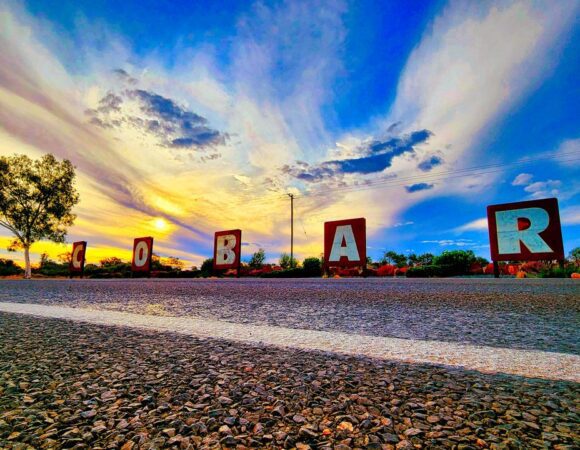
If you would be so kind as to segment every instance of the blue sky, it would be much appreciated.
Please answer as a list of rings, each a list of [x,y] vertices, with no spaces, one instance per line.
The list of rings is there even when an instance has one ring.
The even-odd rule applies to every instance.
[[[242,228],[248,253],[262,246],[272,261],[288,248],[288,191],[296,194],[297,253],[302,257],[321,253],[323,221],[361,216],[367,218],[369,255],[376,259],[386,250],[422,252],[462,248],[489,257],[485,212],[486,205],[554,196],[559,198],[566,252],[580,245],[580,122],[578,2],[344,1],[241,2],[237,1],[61,1],[10,1],[0,7],[0,116],[0,154],[19,152],[36,156],[49,151],[72,160],[78,168],[82,202],[69,240],[87,239],[95,257],[112,254],[127,256],[134,236],[154,234],[158,251],[197,263],[211,254],[212,234],[219,229]],[[63,249],[47,246],[39,248],[56,254]]]

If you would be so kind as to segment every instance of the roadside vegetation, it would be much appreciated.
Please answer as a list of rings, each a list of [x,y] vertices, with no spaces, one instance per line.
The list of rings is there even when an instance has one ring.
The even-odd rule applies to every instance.
[[[493,264],[484,258],[476,256],[471,250],[454,250],[435,255],[430,253],[405,255],[390,251],[386,252],[380,260],[374,262],[368,257],[364,275],[360,268],[331,268],[327,276],[336,277],[364,276],[373,277],[402,277],[417,278],[471,276],[493,276]],[[246,261],[241,263],[240,276],[245,277],[280,278],[303,278],[323,276],[323,257],[307,257],[302,261],[294,260],[291,266],[289,254],[283,253],[277,263],[266,263],[266,255],[264,249],[259,249]],[[500,272],[502,276],[541,278],[569,278],[580,271],[580,246],[571,251],[563,267],[556,261],[511,262],[500,264]],[[163,257],[153,254],[151,277],[163,278],[232,277],[238,275],[236,270],[214,271],[212,258],[205,259],[200,267],[186,267],[185,263],[177,257]],[[97,264],[89,264],[85,266],[84,276],[88,278],[129,278],[136,275],[131,275],[131,263],[116,257],[104,258]],[[69,277],[70,252],[59,255],[56,260],[50,259],[46,253],[42,255],[39,263],[31,266],[31,273],[36,277]],[[12,260],[0,258],[0,275],[5,277],[22,276],[25,270]]]

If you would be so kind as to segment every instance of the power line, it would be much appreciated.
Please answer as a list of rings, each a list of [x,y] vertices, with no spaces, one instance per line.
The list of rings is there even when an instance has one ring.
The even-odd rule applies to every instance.
[[[404,177],[405,178],[392,178],[373,181],[360,185],[340,187],[332,188],[332,192],[353,192],[399,186],[408,184],[413,181],[424,181],[422,182],[438,181],[442,179],[449,179],[483,175],[493,173],[502,172],[502,167],[513,165],[523,165],[531,163],[532,161],[527,162],[498,165],[496,170],[475,170],[480,168],[467,169],[455,171],[441,172],[428,175]],[[311,197],[315,197],[323,195],[328,195],[328,192],[305,192],[295,198]],[[580,158],[566,159],[559,161],[563,162],[569,162],[580,161]]]
[[[333,187],[331,192],[354,192],[400,186],[414,181],[421,182],[429,182],[438,181],[442,179],[448,179],[460,178],[468,176],[476,176],[501,172],[501,168],[523,166],[546,160],[557,160],[560,162],[570,162],[579,161],[579,158],[574,157],[580,155],[578,151],[564,152],[557,155],[550,155],[525,158],[515,162],[489,164],[454,170],[435,172],[428,174],[414,175],[406,177],[391,177],[383,178],[367,182],[363,184],[340,187]],[[259,206],[281,201],[287,198],[289,194],[285,193],[281,193],[265,198],[250,198],[247,200],[242,199],[243,205],[248,206]],[[328,191],[320,192],[311,192],[295,194],[293,198],[316,197],[328,195]],[[250,193],[247,197],[251,197]]]

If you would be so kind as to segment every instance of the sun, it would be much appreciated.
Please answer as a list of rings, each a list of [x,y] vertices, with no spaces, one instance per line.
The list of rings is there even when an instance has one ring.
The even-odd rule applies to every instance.
[[[155,220],[154,218],[153,224],[156,229],[160,231],[163,231],[167,229],[168,225],[166,221],[162,218],[156,218]]]

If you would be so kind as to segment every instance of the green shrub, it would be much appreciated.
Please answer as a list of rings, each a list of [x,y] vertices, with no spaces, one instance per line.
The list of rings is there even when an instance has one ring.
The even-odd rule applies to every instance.
[[[303,268],[291,268],[293,269],[288,269],[277,271],[268,272],[261,275],[262,278],[298,278],[307,276]]]
[[[15,264],[13,260],[0,258],[0,276],[8,276],[19,275],[25,272],[19,265]]]
[[[455,250],[449,251],[447,250],[442,252],[442,254],[435,257],[433,261],[434,265],[448,268],[444,271],[448,274],[441,276],[468,275],[470,272],[471,265],[477,261],[477,258],[472,250]]]
[[[406,276],[412,278],[444,277],[447,277],[456,275],[454,266],[448,265],[426,265],[424,266],[420,266],[409,268],[406,273]]]
[[[538,277],[543,278],[570,278],[572,274],[578,270],[577,268],[572,265],[568,265],[563,268],[559,267],[552,267],[543,269],[538,273]]]
[[[320,259],[315,257],[310,257],[303,260],[302,268],[304,272],[304,276],[309,277],[320,277],[322,274],[322,265]]]

